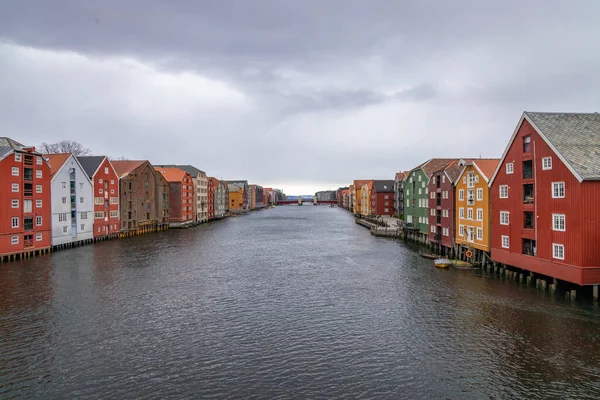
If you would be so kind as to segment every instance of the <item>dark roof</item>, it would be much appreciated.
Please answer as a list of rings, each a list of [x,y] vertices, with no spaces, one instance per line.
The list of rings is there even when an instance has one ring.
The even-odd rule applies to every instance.
[[[91,180],[94,174],[100,165],[106,157],[104,156],[76,156],[77,159],[86,173]]]
[[[459,161],[459,159],[452,159],[432,158],[419,166],[413,169],[413,170],[421,168],[429,179],[430,179],[434,172],[446,167],[449,164],[455,161]]]
[[[247,186],[248,185],[248,181],[246,180],[227,180],[227,184],[245,185]]]
[[[195,180],[199,173],[205,174],[205,172],[191,165],[153,165],[154,167],[165,168],[178,168],[183,170],[189,173]]]
[[[550,144],[571,169],[582,179],[600,179],[600,113],[559,113],[525,112],[525,116]]]
[[[12,151],[22,151],[25,146],[18,142],[17,142],[10,138],[6,137],[0,137],[0,157],[2,158]]]
[[[393,192],[394,180],[374,180],[373,183],[374,191],[380,193],[391,192],[389,193]]]

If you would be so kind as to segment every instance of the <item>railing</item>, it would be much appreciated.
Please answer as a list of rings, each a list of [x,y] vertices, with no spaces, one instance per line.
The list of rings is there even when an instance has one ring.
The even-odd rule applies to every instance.
[[[534,196],[532,195],[525,195],[523,201],[524,204],[533,204],[534,202]]]
[[[474,202],[474,197],[469,197],[467,200],[467,205],[472,205],[470,206],[474,205],[475,201]]]
[[[523,179],[532,179],[533,177],[533,170],[531,169],[524,169],[523,172]]]

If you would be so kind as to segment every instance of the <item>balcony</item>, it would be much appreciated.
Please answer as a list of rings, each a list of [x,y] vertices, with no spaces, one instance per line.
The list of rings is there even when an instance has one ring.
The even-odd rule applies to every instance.
[[[523,162],[523,179],[533,179],[533,165],[531,160],[529,160]]]
[[[467,205],[472,206],[475,204],[474,196],[471,196],[467,197]]]
[[[34,164],[33,155],[24,155],[24,164],[30,166],[32,166]]]
[[[23,220],[23,226],[25,231],[32,231],[34,228],[33,222],[33,218],[31,217],[25,217]]]
[[[532,212],[524,212],[524,229],[534,229],[535,223],[534,213]]]
[[[33,179],[33,169],[29,168],[24,168],[24,180],[27,181],[32,181]]]
[[[527,184],[523,185],[523,203],[526,204],[533,204],[534,202],[534,185],[532,184]]]
[[[441,224],[441,215],[437,215],[436,220],[436,222],[438,225]]]
[[[24,196],[33,196],[33,184],[29,183],[25,183],[24,186],[24,191],[23,189]]]

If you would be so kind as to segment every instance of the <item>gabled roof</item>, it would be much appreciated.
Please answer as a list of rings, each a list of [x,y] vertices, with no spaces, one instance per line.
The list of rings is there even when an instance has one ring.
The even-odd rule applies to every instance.
[[[4,158],[11,153],[15,152],[29,152],[32,154],[39,155],[42,154],[36,151],[31,151],[33,147],[24,145],[10,138],[6,137],[0,137],[0,160]]]
[[[467,167],[473,165],[474,167],[484,179],[488,184],[492,175],[496,169],[499,163],[500,159],[473,159],[471,160],[460,160],[458,165],[462,166],[460,173],[457,178],[457,179],[452,182],[457,183],[464,173]]]
[[[462,170],[462,166],[460,166],[458,161],[454,161],[447,165],[444,169],[444,171],[450,182],[454,183],[456,182],[460,175]]]
[[[43,156],[49,164],[51,173],[51,177],[54,177],[55,175],[62,167],[71,156],[71,153],[63,153],[61,154],[46,154]]]
[[[115,171],[119,178],[123,178],[134,170],[139,167],[146,162],[149,162],[146,160],[118,160],[114,161],[110,161]]]
[[[156,165],[153,167],[170,168],[178,168],[183,170],[189,173],[193,178],[197,177],[199,173],[204,174],[205,174],[205,172],[191,165]]]
[[[90,179],[92,179],[95,173],[99,167],[106,157],[104,156],[76,156],[77,159],[84,170]]]
[[[411,171],[414,171],[421,168],[426,175],[430,179],[434,172],[438,171],[446,166],[450,163],[454,161],[458,161],[458,159],[452,158],[432,158],[412,169]]]
[[[230,184],[232,184],[246,186],[248,185],[248,181],[246,180],[228,180],[227,182]]]
[[[403,181],[405,177],[405,173],[403,172],[397,172],[395,175],[395,180],[398,181]]]
[[[393,188],[394,182],[393,180],[374,180],[373,183],[374,191],[380,193],[393,192]]]
[[[600,180],[600,115],[596,113],[556,113],[534,112],[524,112],[521,117],[511,137],[489,184],[491,185],[497,174],[524,120],[527,120],[540,136],[580,182],[584,180]]]
[[[167,182],[181,182],[183,179],[186,173],[189,173],[183,169],[171,167],[173,168],[154,167],[156,171],[160,172],[163,175]]]
[[[354,180],[354,187],[357,188],[357,189],[362,187],[362,185],[367,184],[367,183],[373,181],[371,180]]]
[[[227,185],[229,191],[232,192],[239,192],[243,191],[243,187],[239,185],[234,183],[228,182]]]

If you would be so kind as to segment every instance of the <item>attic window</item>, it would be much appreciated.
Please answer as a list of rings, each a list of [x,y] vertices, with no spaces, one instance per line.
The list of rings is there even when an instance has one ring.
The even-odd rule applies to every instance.
[[[529,136],[525,136],[523,139],[523,152],[525,153],[529,153],[531,150],[531,137]]]

